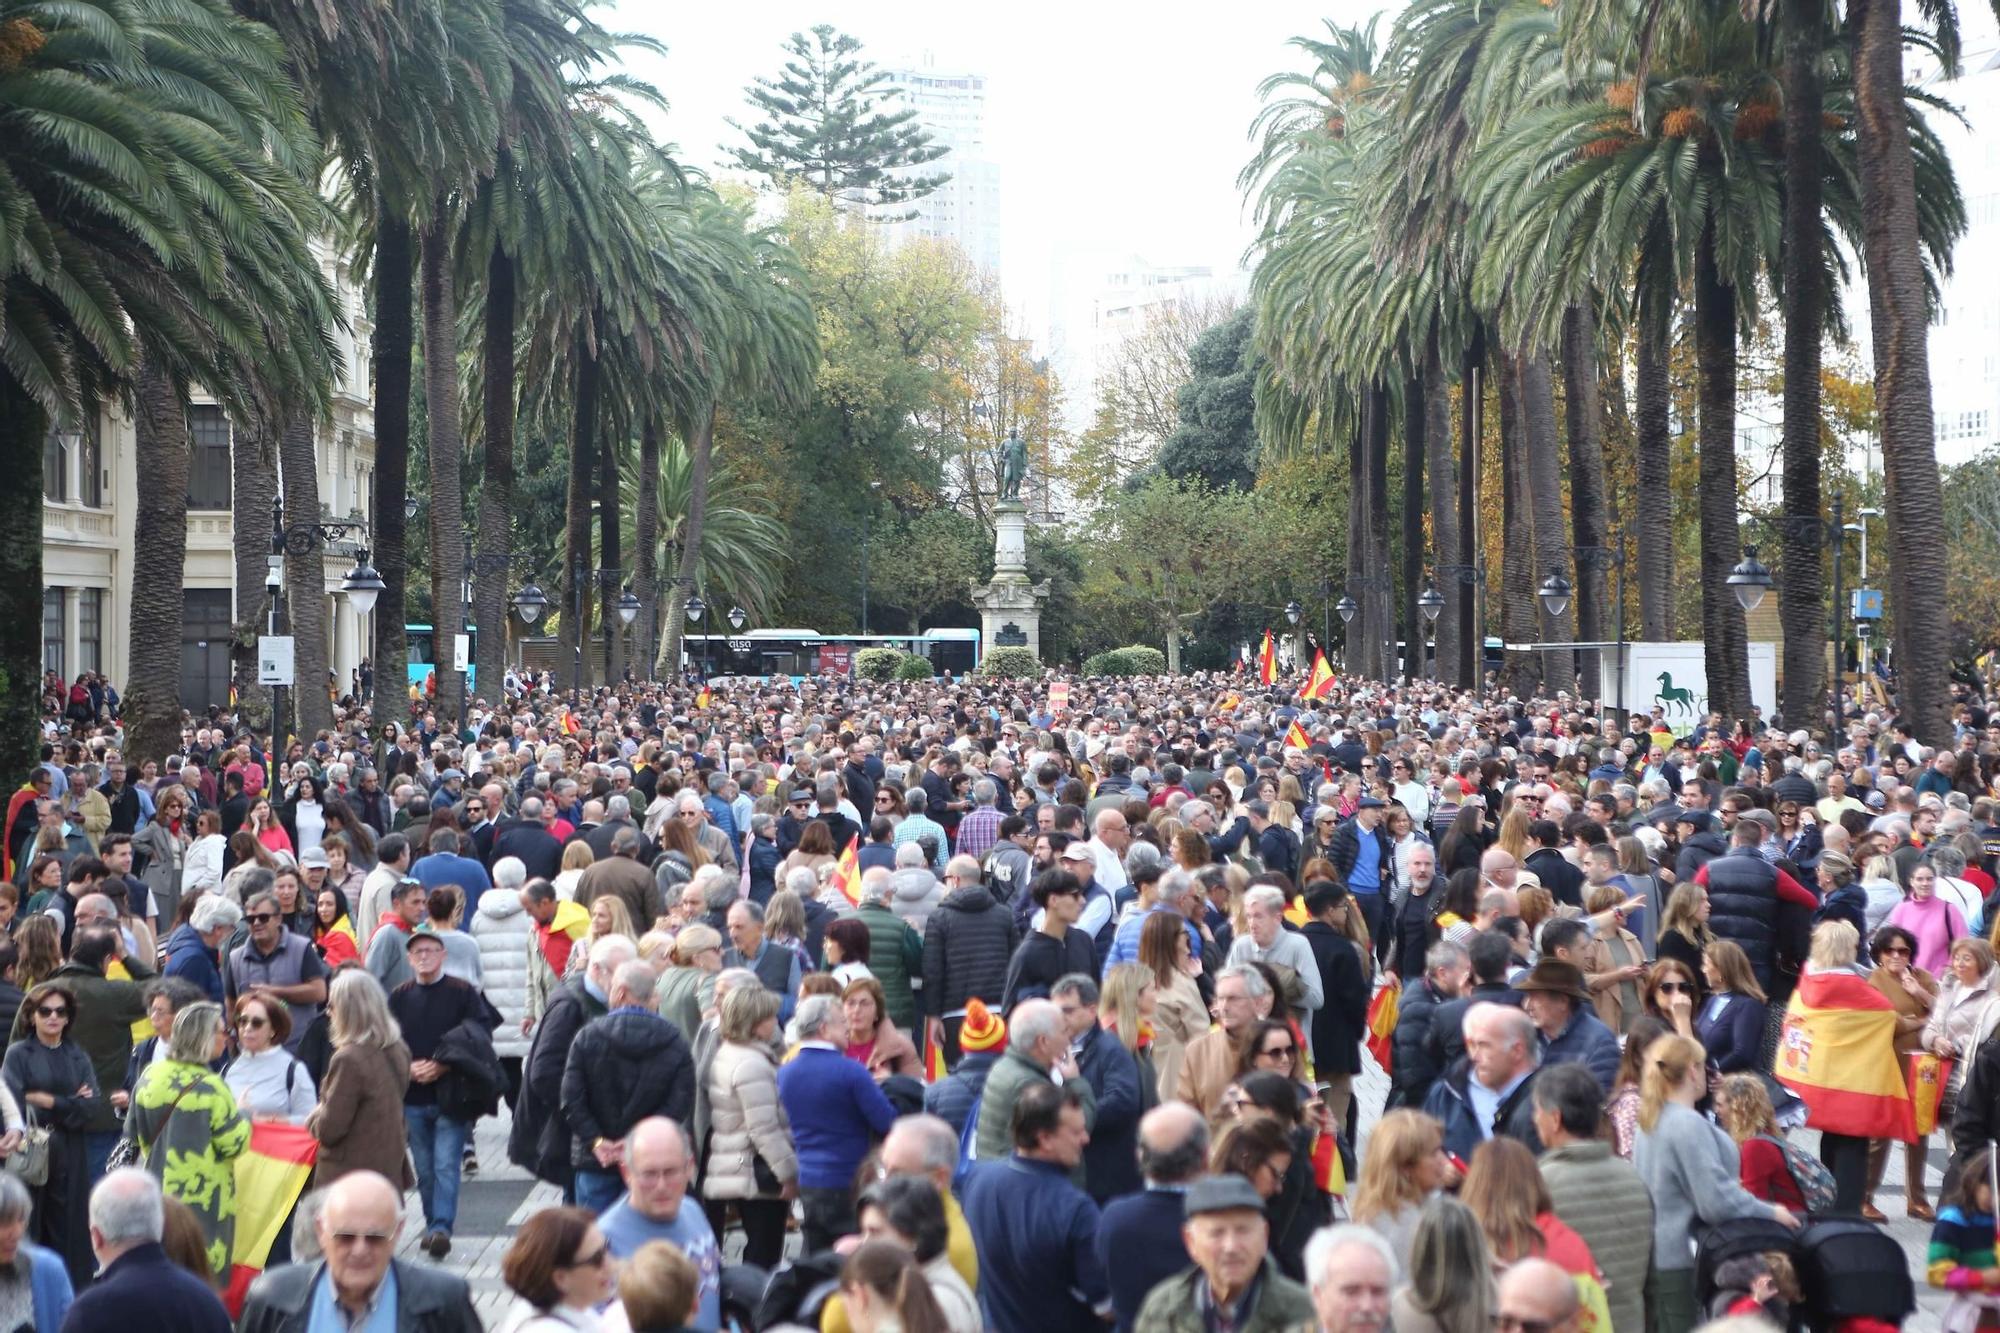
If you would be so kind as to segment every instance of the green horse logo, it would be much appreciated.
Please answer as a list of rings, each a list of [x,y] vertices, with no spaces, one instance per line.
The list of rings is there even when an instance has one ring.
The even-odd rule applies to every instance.
[[[1655,700],[1670,711],[1676,705],[1691,716],[1696,710],[1696,703],[1693,691],[1687,688],[1674,686],[1670,672],[1661,672],[1657,678],[1661,687],[1655,696]]]

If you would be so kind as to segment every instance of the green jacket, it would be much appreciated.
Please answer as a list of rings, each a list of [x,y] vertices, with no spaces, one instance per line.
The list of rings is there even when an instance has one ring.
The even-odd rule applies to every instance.
[[[1237,1333],[1309,1333],[1317,1327],[1315,1311],[1307,1288],[1282,1276],[1268,1254],[1263,1261],[1254,1307],[1236,1327]],[[1197,1266],[1155,1285],[1142,1305],[1134,1325],[1151,1333],[1202,1333],[1206,1326],[1198,1302],[1198,1285],[1207,1279]]]
[[[978,1162],[1004,1161],[1013,1151],[1012,1130],[1013,1107],[1022,1089],[1034,1082],[1052,1082],[1048,1072],[1017,1051],[1009,1050],[991,1067],[981,1095],[975,1153]],[[1096,1115],[1094,1092],[1087,1078],[1079,1077],[1070,1081],[1080,1091],[1086,1128],[1094,1128]],[[1081,1188],[1085,1179],[1080,1162],[1071,1175],[1072,1182]]]
[[[116,1132],[122,1127],[110,1100],[110,1091],[123,1089],[132,1048],[131,1025],[147,1016],[142,987],[155,973],[137,958],[126,958],[126,966],[138,980],[109,979],[95,969],[76,962],[63,963],[49,978],[73,991],[77,1011],[68,1034],[90,1058],[101,1090],[92,1104],[86,1132]],[[27,1039],[31,1031],[28,1008],[24,1003],[11,1028],[10,1042]]]
[[[1545,1150],[1538,1163],[1557,1217],[1581,1236],[1586,1237],[1593,1256],[1606,1278],[1606,1296],[1614,1328],[1644,1327],[1643,1295],[1652,1260],[1654,1211],[1649,1191],[1632,1164],[1613,1155],[1609,1143],[1591,1140]]]
[[[912,980],[922,977],[922,940],[908,924],[885,905],[868,903],[848,915],[866,925],[870,936],[870,955],[868,967],[883,989],[888,1016],[897,1027],[908,1032],[917,1032],[922,1011],[912,988]]]

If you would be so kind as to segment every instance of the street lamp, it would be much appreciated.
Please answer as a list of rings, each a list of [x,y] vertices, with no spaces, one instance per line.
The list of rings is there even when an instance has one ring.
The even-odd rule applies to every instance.
[[[863,514],[863,528],[861,549],[860,634],[867,637],[869,631],[869,547],[875,501],[883,484],[879,481],[870,481],[867,504]]]
[[[403,506],[406,521],[414,521],[421,507],[421,502],[418,496],[406,494]]]
[[[1761,603],[1766,593],[1773,585],[1773,578],[1769,569],[1758,560],[1756,554],[1757,548],[1753,545],[1744,547],[1744,559],[1732,568],[1725,582],[1734,593],[1742,609],[1746,614],[1755,610]]]
[[[359,616],[366,617],[371,614],[379,595],[387,586],[378,571],[369,564],[367,550],[363,548],[358,551],[356,564],[347,574],[341,586]]]
[[[356,533],[366,536],[372,529],[365,520],[354,518],[337,521],[303,521],[286,526],[283,496],[274,494],[271,509],[272,534],[266,583],[271,599],[268,631],[271,637],[278,637],[285,559],[290,554],[308,555]],[[344,578],[339,588],[350,600],[358,616],[369,616],[386,584],[369,562],[366,546],[357,547],[357,561]],[[283,686],[273,686],[273,754],[282,756]]]
[[[1559,570],[1552,570],[1540,585],[1538,595],[1543,607],[1552,618],[1559,618],[1566,612],[1572,599],[1573,585]]]
[[[544,592],[532,580],[515,595],[511,602],[525,625],[532,626],[537,623],[549,605],[549,600]]]
[[[1344,624],[1351,623],[1359,608],[1350,595],[1344,593],[1336,604],[1335,609]]]
[[[617,604],[617,613],[622,624],[628,627],[634,622],[641,608],[641,602],[628,585],[622,592]]]
[[[747,614],[741,606],[733,606],[727,614],[727,618],[733,630],[741,631],[747,621]]]
[[[1291,625],[1296,626],[1300,623],[1303,612],[1301,604],[1295,600],[1290,600],[1283,609],[1284,614]]]
[[[1444,606],[1444,599],[1437,590],[1433,581],[1427,579],[1423,593],[1417,598],[1417,605],[1424,618],[1427,642],[1424,646],[1425,657],[1430,666],[1430,678],[1434,680],[1438,678],[1439,665],[1433,655],[1435,636],[1435,624]]]
[[[684,608],[686,616],[691,623],[699,624],[707,608],[705,604],[697,592],[689,595]]]

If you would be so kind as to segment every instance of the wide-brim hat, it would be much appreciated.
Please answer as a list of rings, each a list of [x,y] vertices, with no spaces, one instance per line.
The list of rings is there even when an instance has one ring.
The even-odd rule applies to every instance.
[[[1545,958],[1537,962],[1528,975],[1512,985],[1515,990],[1522,993],[1537,992],[1565,994],[1581,1002],[1589,1002],[1591,997],[1586,987],[1582,970],[1574,964],[1561,959]]]

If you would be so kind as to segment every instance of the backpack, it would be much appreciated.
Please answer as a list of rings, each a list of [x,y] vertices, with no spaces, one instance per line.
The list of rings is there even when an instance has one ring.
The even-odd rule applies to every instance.
[[[1831,1327],[1839,1320],[1869,1318],[1897,1325],[1916,1310],[1916,1294],[1909,1264],[1900,1244],[1880,1227],[1859,1218],[1845,1217],[1814,1221],[1799,1232],[1797,1267],[1807,1310],[1815,1327]]]
[[[976,1162],[976,1147],[980,1114],[983,1101],[983,1087],[969,1107],[959,1138],[958,1153],[951,1182],[954,1193],[961,1190],[965,1181]]]
[[[1812,1216],[1833,1211],[1837,1190],[1833,1175],[1824,1164],[1801,1148],[1785,1139],[1768,1135],[1756,1135],[1760,1139],[1775,1144],[1781,1151],[1786,1169],[1800,1193],[1805,1211]]]

